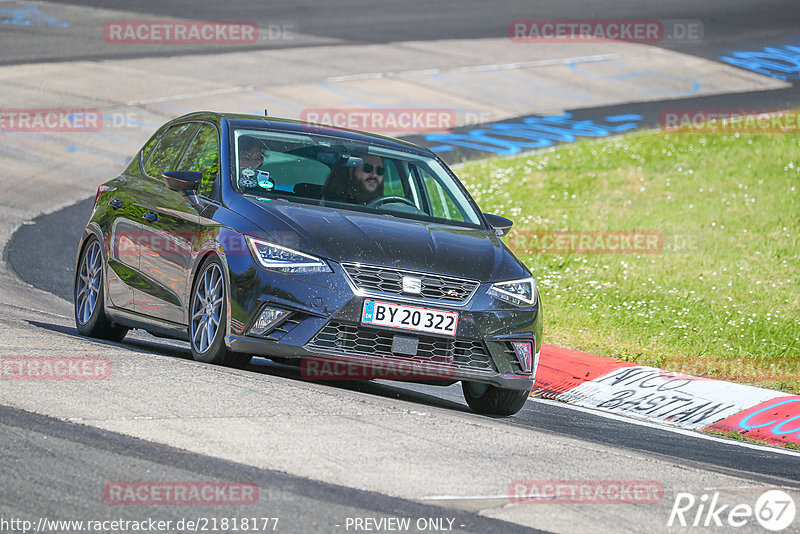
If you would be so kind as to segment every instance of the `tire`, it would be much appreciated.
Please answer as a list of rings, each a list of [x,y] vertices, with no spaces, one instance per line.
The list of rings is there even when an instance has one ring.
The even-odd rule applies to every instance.
[[[128,332],[128,328],[116,325],[107,318],[104,307],[103,261],[101,244],[97,238],[91,237],[84,246],[76,272],[73,292],[74,302],[73,307],[77,331],[84,336],[114,341],[121,341]]]
[[[513,415],[522,409],[529,396],[530,391],[524,390],[503,389],[496,386],[462,380],[462,389],[466,400],[471,409],[477,413],[487,415],[508,416]]]
[[[209,257],[201,266],[193,284],[190,302],[189,335],[192,354],[196,361],[238,368],[245,367],[251,361],[251,355],[232,352],[225,345],[224,340],[227,322],[227,292],[223,268],[217,258]]]

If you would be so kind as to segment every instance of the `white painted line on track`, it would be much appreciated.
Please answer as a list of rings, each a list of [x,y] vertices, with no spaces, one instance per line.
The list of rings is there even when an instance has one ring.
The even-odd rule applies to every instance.
[[[438,501],[455,500],[488,500],[493,499],[497,500],[501,499],[506,500],[510,500],[509,495],[497,495],[475,496],[457,496],[438,495],[434,496],[429,496],[419,497],[420,500]]]
[[[19,310],[37,313],[41,315],[48,315],[70,320],[74,320],[74,317],[70,316],[63,315],[58,313],[26,307],[8,303],[2,303],[0,305],[5,306]],[[35,287],[31,285],[26,283],[25,283],[29,287]]]
[[[154,98],[135,101],[130,101],[123,104],[125,106],[131,106],[144,105],[156,103],[160,103],[177,100],[192,98],[235,93],[240,92],[252,91],[256,86],[239,86],[193,93],[188,93]]]
[[[577,63],[597,62],[621,58],[620,54],[611,54],[542,60],[472,66],[458,67],[443,69],[438,68],[417,70],[381,72],[376,72],[352,75],[330,77],[325,80],[330,83],[367,79],[389,78],[404,75],[433,75],[445,73],[468,72],[483,72],[520,69],[520,68],[537,67]]]
[[[663,430],[674,433],[706,440],[737,446],[769,453],[781,454],[800,458],[800,451],[796,451],[780,447],[774,446],[761,445],[754,443],[732,439],[727,439],[715,436],[698,431],[679,428],[665,423],[659,424],[630,417],[626,417],[602,410],[587,408],[566,403],[562,401],[555,401],[547,399],[530,397],[529,401],[542,403],[569,409],[605,418],[651,428]]]

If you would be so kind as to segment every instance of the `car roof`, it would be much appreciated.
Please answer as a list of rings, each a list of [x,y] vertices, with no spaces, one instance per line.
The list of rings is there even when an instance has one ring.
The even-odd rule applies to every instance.
[[[434,153],[424,147],[399,139],[366,132],[316,124],[303,121],[266,116],[229,113],[207,112],[195,112],[176,118],[172,122],[187,120],[206,120],[218,123],[225,119],[231,128],[262,129],[292,133],[323,135],[407,152],[430,157],[435,157]]]

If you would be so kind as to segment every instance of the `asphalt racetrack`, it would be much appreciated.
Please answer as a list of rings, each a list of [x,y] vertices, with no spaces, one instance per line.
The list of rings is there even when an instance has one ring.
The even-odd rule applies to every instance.
[[[217,532],[235,532],[231,519],[254,518],[258,531],[287,532],[678,532],[703,530],[668,525],[679,494],[752,506],[766,490],[781,488],[800,506],[800,453],[636,421],[535,398],[516,416],[501,420],[471,413],[457,385],[449,388],[384,382],[326,384],[302,381],[296,369],[258,358],[244,371],[194,363],[187,345],[132,331],[121,344],[80,338],[73,325],[71,297],[76,246],[98,185],[115,176],[158,125],[183,113],[200,109],[252,112],[267,107],[277,115],[297,116],[304,105],[398,106],[412,85],[423,103],[476,110],[493,123],[562,112],[598,123],[627,114],[636,128],[656,126],[662,107],[686,105],[755,108],[800,106],[799,80],[789,64],[757,72],[724,63],[719,57],[800,46],[800,4],[788,1],[731,3],[724,6],[695,2],[506,2],[496,5],[483,2],[248,2],[1,2],[0,10],[0,108],[95,107],[109,116],[133,118],[123,127],[90,134],[0,132],[0,246],[0,357],[99,356],[111,363],[111,378],[101,381],[0,381],[0,532],[34,531],[87,532],[86,525],[55,525],[55,520],[171,521],[169,532],[189,531],[187,520]],[[594,47],[510,45],[507,36],[512,19],[645,19],[701,21],[702,40],[651,45],[608,43]],[[226,47],[207,45],[112,45],[102,39],[102,25],[111,20],[186,20],[253,20],[267,33],[257,44]],[[657,482],[664,490],[658,501],[623,504],[514,502],[512,490],[520,481],[569,481]],[[108,497],[113,484],[134,483],[244,483],[257,487],[256,502],[168,505],[157,502],[127,507]],[[488,146],[441,153],[447,161],[499,154]],[[269,39],[269,28],[290,28],[292,39]],[[414,141],[443,148],[449,143],[406,133]],[[753,517],[739,532],[764,532]],[[94,531],[118,532],[134,530],[109,524]],[[467,135],[476,126],[460,123],[453,133]],[[800,532],[799,518],[783,532]],[[506,87],[487,76],[505,76]]]

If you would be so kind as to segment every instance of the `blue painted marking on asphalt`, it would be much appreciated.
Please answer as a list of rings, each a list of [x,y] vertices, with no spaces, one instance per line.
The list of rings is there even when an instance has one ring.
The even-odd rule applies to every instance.
[[[596,100],[588,96],[569,91],[562,87],[550,83],[542,82],[535,82],[530,80],[530,79],[511,72],[499,72],[496,74],[502,77],[517,81],[521,81],[525,86],[537,86],[547,88],[548,90],[539,91],[545,94],[560,96],[567,96],[574,99],[589,103],[593,102]]]
[[[52,142],[52,140],[46,136],[35,133],[29,132],[6,131],[2,131],[2,133],[7,134],[34,139],[40,141],[48,142]]]
[[[178,112],[182,114],[184,114],[197,110],[185,108],[177,106],[167,103],[163,103],[162,108],[166,110],[174,111]]]
[[[568,67],[575,73],[591,79],[604,81],[619,82],[626,81],[632,78],[644,77],[657,78],[663,78],[672,81],[676,81],[685,82],[691,86],[689,89],[676,91],[664,91],[657,89],[653,89],[646,87],[641,88],[642,92],[666,96],[682,96],[696,93],[700,89],[701,85],[699,81],[666,73],[654,71],[645,71],[631,72],[615,76],[611,76],[597,75],[585,72],[578,68],[583,62],[571,62]],[[617,61],[601,61],[593,64],[604,63],[624,67],[626,63]]]
[[[337,88],[331,84],[327,83],[320,83],[319,86],[333,93],[343,97],[352,102],[364,106],[374,108],[379,108],[386,107],[388,106],[378,105],[371,102],[352,95],[347,91]]]
[[[619,122],[632,121],[636,121],[641,120],[644,116],[637,114],[622,114],[618,115],[608,116],[604,118],[605,121],[614,123]]]
[[[136,142],[113,135],[105,133],[101,131],[93,132],[92,133],[108,139],[128,145],[136,147],[140,147],[141,143]]]
[[[73,145],[63,147],[68,152],[83,152],[107,159],[115,162],[126,161],[122,158],[111,156],[92,150]],[[14,135],[32,139],[43,142],[50,143],[54,143],[53,139],[37,133],[27,132],[1,131],[1,133]],[[97,131],[91,131],[86,133],[103,135],[104,136],[113,138],[115,136],[110,136]],[[120,140],[137,147],[139,146],[138,144],[120,139]],[[32,152],[20,151],[22,153],[33,154]]]
[[[284,106],[292,108],[296,110],[301,111],[303,108],[297,105],[290,101],[278,98],[268,95],[266,95],[260,92],[256,92],[254,95],[262,99]],[[259,110],[257,114],[261,114],[264,110]]]
[[[548,147],[556,143],[572,142],[581,137],[605,137],[614,133],[628,131],[637,127],[643,116],[636,114],[613,115],[602,120],[605,124],[588,119],[582,120],[574,119],[570,112],[559,115],[539,117],[526,117],[520,121],[486,125],[465,132],[446,134],[431,134],[424,137],[426,141],[438,142],[443,144],[428,147],[433,151],[439,153],[450,151],[460,147],[502,155],[513,155],[525,150]]]
[[[6,24],[22,26],[39,26],[44,25],[55,26],[65,28],[69,28],[69,23],[57,19],[43,12],[36,6],[29,5],[19,8],[0,8],[0,24]]]
[[[487,101],[494,102],[503,101],[526,107],[530,106],[530,98],[517,98],[506,95],[498,91],[498,82],[489,80],[483,81],[476,79],[471,79],[469,85],[469,92],[476,93],[488,97]],[[459,85],[460,80],[455,80],[451,85]],[[480,89],[482,85],[486,89]]]
[[[40,153],[37,153],[10,147],[4,145],[0,145],[0,150],[19,155],[29,157],[37,161],[41,161],[42,157]],[[75,168],[101,176],[108,176],[108,173],[103,172],[93,168],[65,161],[59,161],[57,165],[64,165]]]
[[[100,152],[83,147],[73,145],[66,147],[67,151],[72,152],[81,152],[89,154],[98,157],[106,159],[110,161],[127,163],[129,159],[121,157],[105,154]]]
[[[139,127],[154,128],[157,126],[150,123],[148,123],[130,119],[128,117],[112,114],[111,116],[103,115],[102,118],[104,126],[109,124],[113,127]]]
[[[721,60],[738,67],[769,76],[784,81],[800,79],[800,47],[788,45],[783,47],[766,47],[758,51],[737,51],[728,56],[720,56]]]

